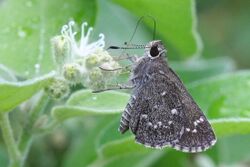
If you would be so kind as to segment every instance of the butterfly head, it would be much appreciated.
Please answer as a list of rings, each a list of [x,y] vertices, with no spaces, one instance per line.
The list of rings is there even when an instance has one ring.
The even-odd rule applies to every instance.
[[[145,52],[146,50],[147,56],[148,56],[152,59],[156,59],[157,58],[165,55],[164,53],[168,52],[167,51],[160,40],[156,40],[149,42],[146,46]]]

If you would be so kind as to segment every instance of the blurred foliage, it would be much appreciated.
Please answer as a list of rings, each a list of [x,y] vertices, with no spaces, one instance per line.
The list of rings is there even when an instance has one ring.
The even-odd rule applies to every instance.
[[[238,69],[249,68],[250,56],[249,41],[250,43],[249,1],[239,0],[203,1],[185,0],[181,1],[141,0],[96,0],[92,1],[84,0],[41,1],[35,0],[0,0],[0,113],[10,113],[11,121],[15,134],[15,139],[19,138],[18,148],[22,154],[26,154],[30,148],[25,166],[30,167],[69,167],[73,166],[108,167],[126,166],[137,167],[161,167],[166,166],[185,167],[246,166],[250,166],[250,107],[249,103],[250,95],[250,70],[238,71]],[[49,72],[55,68],[52,61],[50,39],[54,36],[60,34],[61,27],[73,18],[79,24],[83,21],[87,21],[95,30],[95,37],[101,32],[105,34],[106,46],[115,45],[120,45],[129,40],[134,30],[138,18],[145,14],[154,16],[157,22],[157,38],[163,40],[168,49],[168,58],[170,65],[179,75],[197,102],[208,117],[218,137],[218,142],[213,148],[203,153],[191,154],[183,153],[170,149],[157,150],[146,148],[135,143],[131,132],[120,135],[117,130],[121,113],[126,104],[130,94],[126,91],[122,92],[112,91],[96,94],[87,89],[79,90],[77,85],[73,88],[74,92],[66,99],[59,101],[52,100],[44,95],[36,94],[49,83],[54,74]],[[153,24],[151,20],[147,20],[139,26],[131,43],[144,44],[152,40]],[[9,159],[2,137],[0,143],[0,166],[7,166]],[[129,73],[117,77],[113,82],[124,82],[128,81]],[[36,64],[40,64],[41,70],[38,74],[35,69]],[[142,50],[136,51],[127,51],[132,54],[142,54]],[[115,56],[121,55],[122,51],[110,52]]]
[[[249,33],[250,26],[250,22],[248,21],[249,15],[250,5],[250,1],[241,0],[237,1],[229,0],[221,0],[219,1],[213,0],[205,2],[201,1],[197,1],[199,22],[199,31],[203,39],[204,45],[204,50],[203,55],[206,57],[210,57],[227,56],[232,57],[237,64],[239,68],[250,68],[250,58],[249,54],[250,50],[249,46],[250,32]]]

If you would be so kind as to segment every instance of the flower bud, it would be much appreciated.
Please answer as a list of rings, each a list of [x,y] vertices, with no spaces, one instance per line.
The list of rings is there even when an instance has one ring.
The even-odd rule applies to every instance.
[[[86,58],[86,68],[90,69],[94,67],[97,67],[100,63],[100,59],[98,54],[93,54],[89,56]]]
[[[79,64],[75,63],[68,63],[70,64],[65,64],[63,68],[63,75],[65,79],[71,83],[76,84],[81,82],[83,78],[82,79],[82,75],[83,77],[81,67]]]
[[[89,78],[91,81],[95,81],[102,80],[103,76],[101,69],[97,67],[93,68],[90,72],[89,70]]]
[[[96,67],[94,68],[93,68],[89,71],[88,75],[89,73],[89,77],[86,81],[88,82],[84,84],[86,85],[86,86],[94,90],[103,89],[105,87],[106,83],[105,78],[103,78],[102,70],[100,68]]]
[[[95,90],[102,89],[106,87],[107,82],[111,80],[119,71],[115,70],[116,69],[120,67],[118,63],[115,61],[113,59],[109,54],[108,52],[103,50],[104,49],[98,49],[97,51],[87,56],[85,60],[85,64],[84,65],[82,60],[82,64],[83,68],[81,69],[85,69],[86,78],[82,80],[84,81],[83,83],[85,86]],[[115,69],[114,70],[114,71],[111,70]],[[107,71],[110,70],[112,71]]]
[[[71,49],[70,44],[68,38],[67,38],[62,35],[58,35],[60,36],[56,36],[51,39],[52,50],[53,54],[54,61],[59,67],[63,67],[62,66],[67,60],[68,58],[69,60],[70,55],[70,51]]]
[[[68,82],[64,79],[62,78],[55,78],[51,80],[49,84],[45,87],[45,90],[52,98],[57,99],[61,99],[69,95],[70,89]]]

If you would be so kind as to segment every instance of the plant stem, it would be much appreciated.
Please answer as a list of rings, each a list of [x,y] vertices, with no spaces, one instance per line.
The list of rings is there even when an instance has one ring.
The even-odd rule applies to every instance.
[[[18,147],[22,155],[22,160],[21,158],[22,164],[23,166],[24,164],[26,159],[34,138],[33,130],[33,126],[41,114],[42,114],[49,103],[50,101],[50,99],[46,93],[42,92],[41,96],[33,108],[30,112],[29,117],[29,122],[27,126],[25,127],[24,128],[19,140]]]
[[[4,141],[8,151],[10,162],[10,167],[21,167],[20,154],[19,150],[18,149],[17,144],[14,138],[13,131],[10,124],[9,118],[9,114],[7,113],[1,113],[0,111],[0,126],[2,130],[2,133]]]

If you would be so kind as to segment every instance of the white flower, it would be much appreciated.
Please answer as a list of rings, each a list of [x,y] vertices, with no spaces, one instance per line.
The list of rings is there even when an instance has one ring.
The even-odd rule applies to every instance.
[[[87,22],[82,23],[81,28],[80,40],[76,40],[76,35],[75,22],[71,20],[68,24],[63,26],[61,30],[61,35],[53,37],[51,41],[53,54],[58,70],[58,76],[64,79],[69,86],[77,84],[81,84],[88,88],[96,89],[96,90],[105,88],[108,82],[112,80],[113,77],[119,74],[119,71],[109,72],[98,68],[102,66],[109,69],[116,69],[120,67],[120,66],[106,50],[104,49],[105,43],[103,34],[99,34],[99,38],[97,41],[91,42],[89,40],[91,32],[94,29],[91,27],[87,28]],[[48,88],[48,93],[51,89],[51,91],[57,93],[53,96],[57,97],[61,97],[61,89],[57,90],[53,85],[52,88]]]
[[[82,23],[81,28],[81,37],[79,42],[75,39],[75,35],[78,33],[74,31],[74,27],[75,23],[74,21],[71,21],[67,24],[69,25],[64,25],[61,30],[61,34],[70,41],[72,55],[71,55],[74,60],[75,56],[82,57],[92,54],[98,50],[104,48],[105,44],[104,38],[104,34],[99,34],[99,38],[97,41],[90,43],[89,44],[89,40],[90,34],[93,29],[92,27],[88,28],[87,32],[85,34],[85,29],[87,26],[87,22]]]

